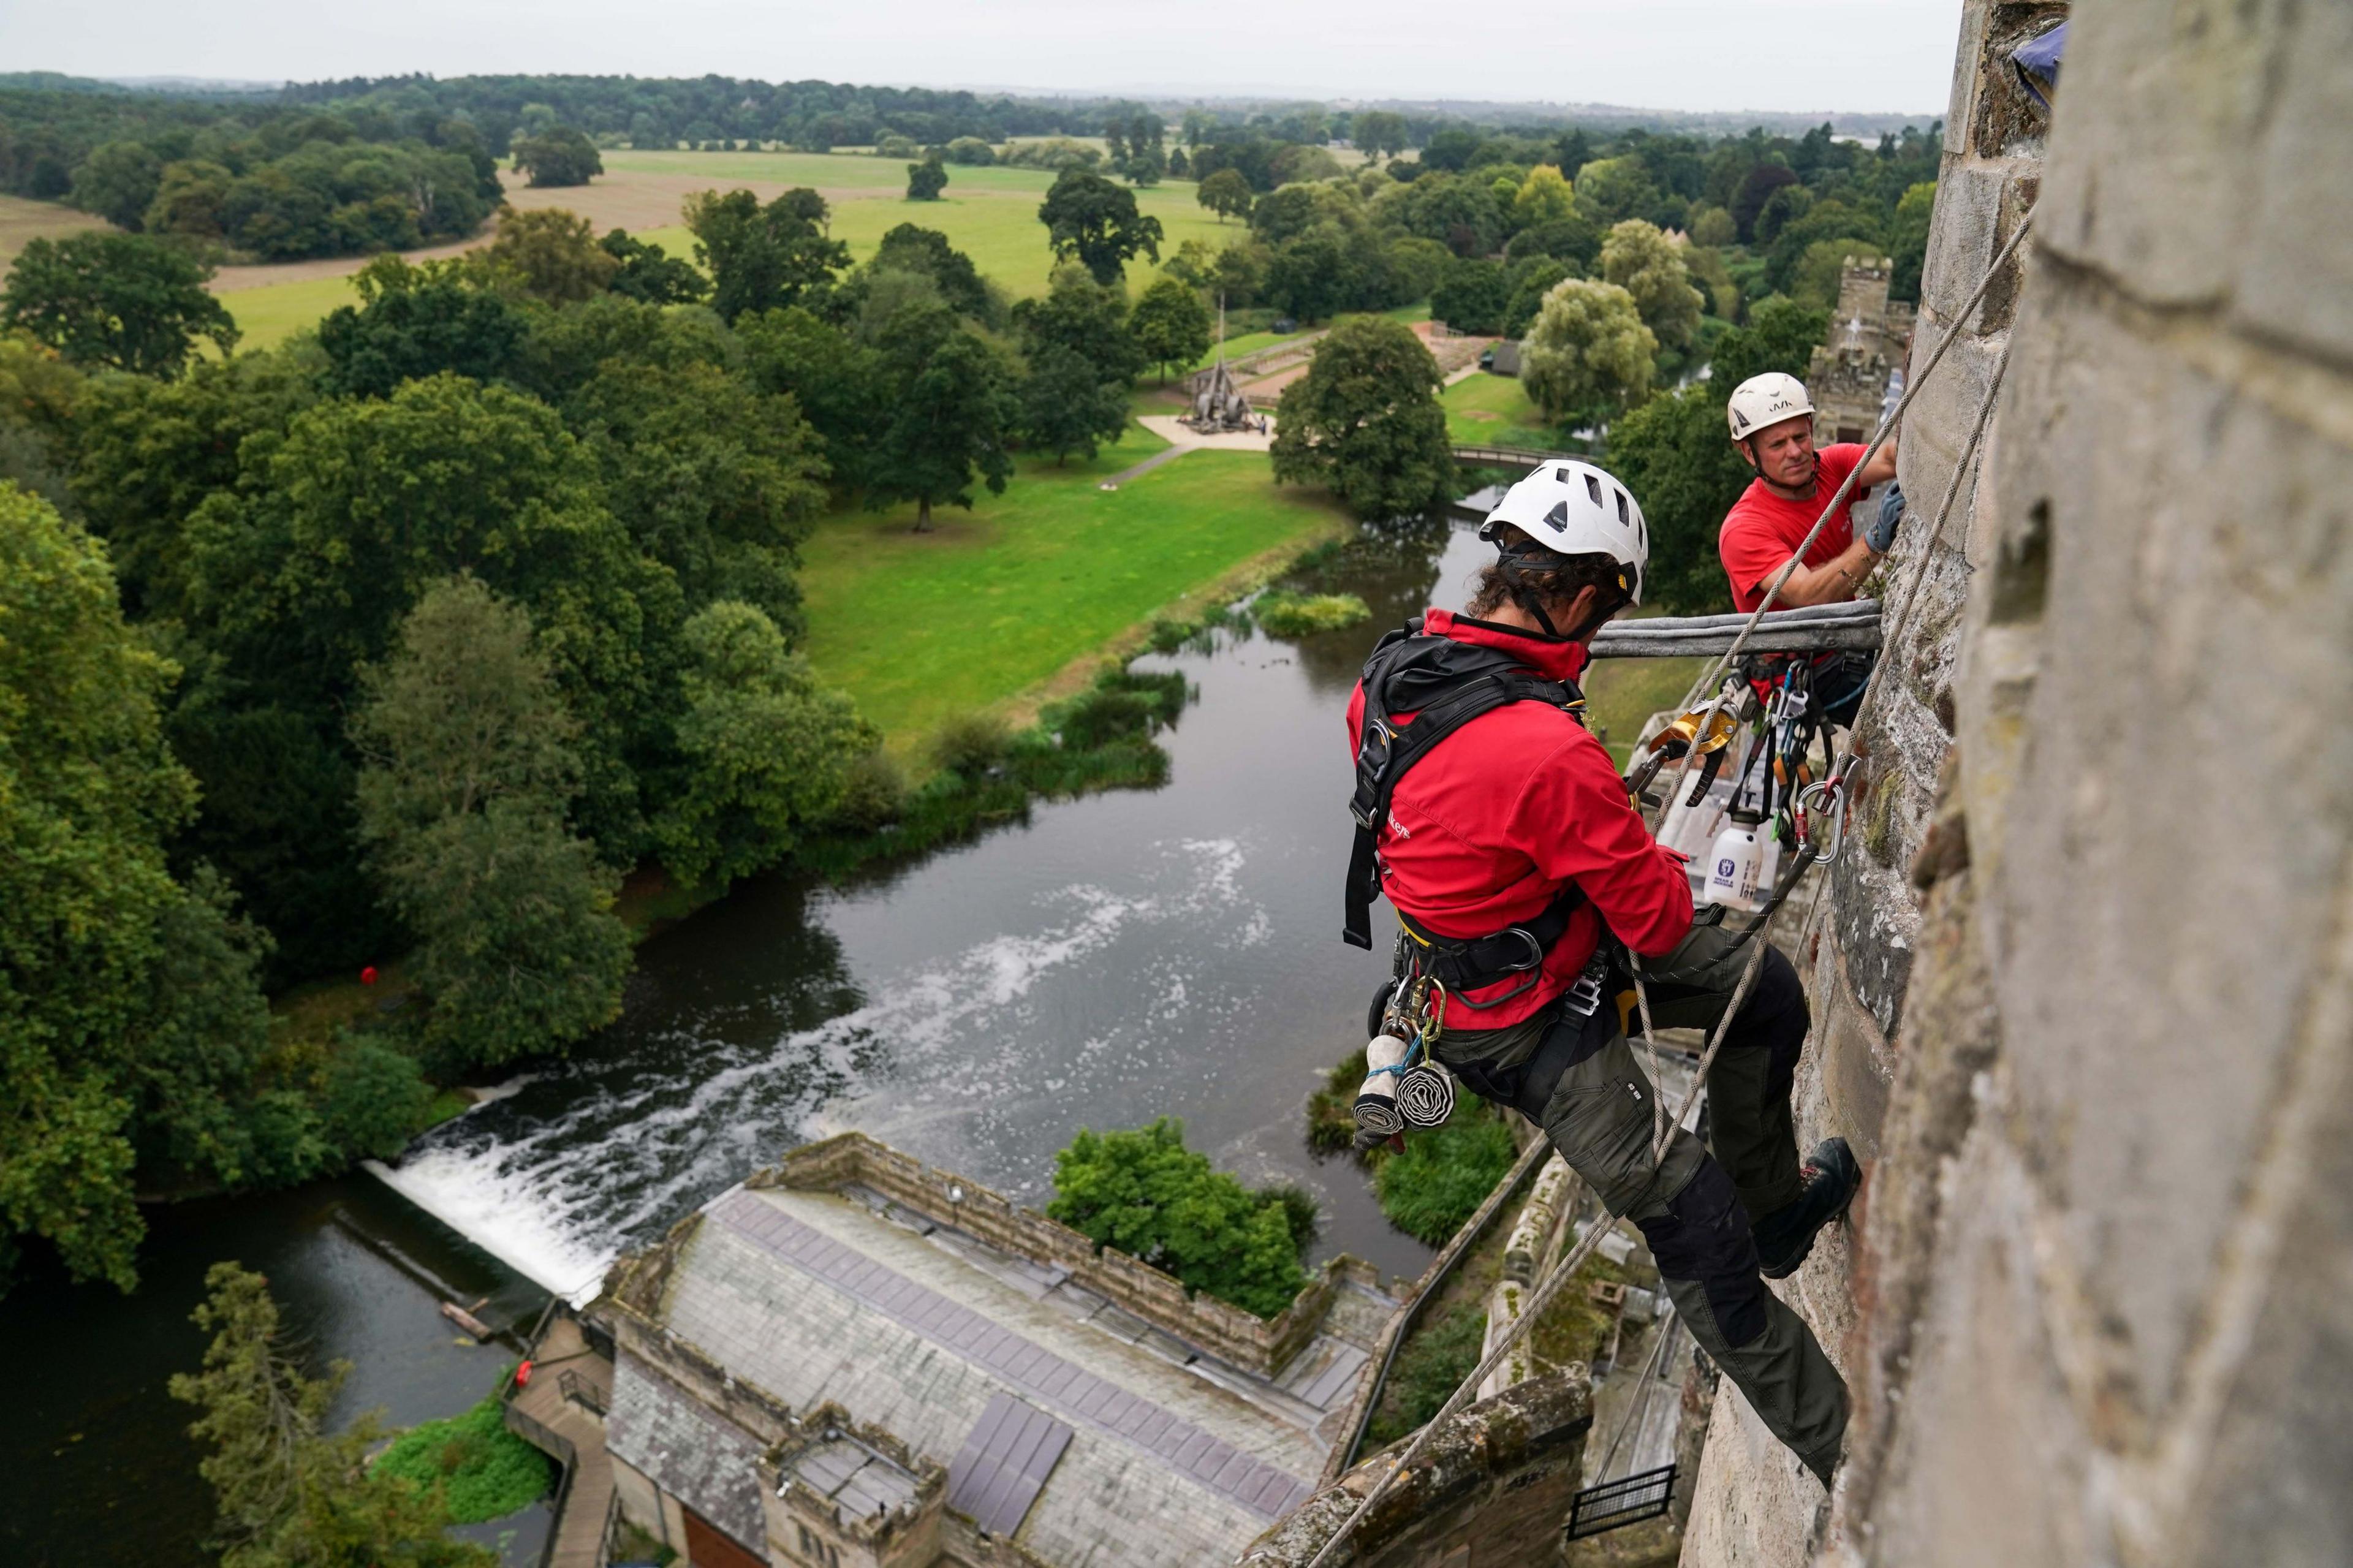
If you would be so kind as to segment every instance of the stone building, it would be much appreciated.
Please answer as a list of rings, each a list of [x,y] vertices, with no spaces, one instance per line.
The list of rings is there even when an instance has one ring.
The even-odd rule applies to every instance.
[[[702,1568],[879,1568],[1226,1562],[1315,1490],[1349,1422],[1376,1340],[1396,1308],[1366,1265],[1338,1258],[1271,1321],[1187,1292],[1174,1279],[962,1179],[851,1133],[800,1149],[689,1216],[659,1244],[617,1265],[588,1316],[614,1342],[612,1385],[603,1439],[621,1515]]]
[[[2353,1563],[2353,738],[2337,720],[2353,690],[2353,157],[2342,132],[2353,79],[2353,9],[2263,4],[2086,5],[2073,22],[2055,114],[2022,89],[2010,52],[2067,16],[2065,5],[1967,0],[1915,352],[1917,364],[2031,209],[2034,226],[1907,416],[1900,469],[1915,510],[1889,568],[1906,582],[1997,364],[2009,363],[1991,426],[1926,576],[1919,616],[1883,653],[1893,682],[1862,739],[1867,762],[1810,966],[1817,1023],[1799,1084],[1805,1137],[1843,1132],[1869,1164],[1852,1226],[1785,1285],[1846,1373],[1857,1399],[1845,1467],[1828,1500],[1726,1387],[1715,1400],[1683,1563],[2196,1564]]]
[[[1838,302],[1830,322],[1827,342],[1812,350],[1806,382],[1815,405],[1817,446],[1867,440],[1888,405],[1889,388],[1905,360],[1915,322],[1914,307],[1888,299],[1893,263],[1884,256],[1863,254],[1847,256],[1842,266]]]

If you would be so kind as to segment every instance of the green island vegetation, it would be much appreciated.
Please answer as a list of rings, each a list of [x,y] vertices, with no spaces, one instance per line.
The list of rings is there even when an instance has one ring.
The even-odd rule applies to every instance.
[[[1317,1205],[1305,1190],[1288,1184],[1251,1189],[1185,1144],[1182,1121],[1163,1117],[1142,1128],[1100,1132],[1083,1129],[1056,1157],[1049,1216],[1079,1231],[1102,1247],[1118,1249],[1166,1272],[1189,1287],[1268,1319],[1282,1313],[1309,1281],[1303,1261],[1317,1233]]]
[[[457,1415],[424,1422],[397,1435],[370,1463],[371,1474],[405,1481],[420,1491],[439,1493],[451,1522],[466,1525],[505,1517],[545,1495],[554,1481],[551,1461],[532,1445],[505,1427],[501,1398],[494,1393]]]

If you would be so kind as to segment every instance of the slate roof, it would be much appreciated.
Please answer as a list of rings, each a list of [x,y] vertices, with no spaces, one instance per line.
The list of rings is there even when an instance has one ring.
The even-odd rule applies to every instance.
[[[755,1468],[763,1445],[623,1347],[617,1359],[606,1436],[607,1450],[630,1464],[713,1525],[765,1561],[765,1532]]]
[[[1311,1494],[1328,1449],[1315,1428],[1353,1393],[1365,1352],[1320,1338],[1274,1383],[1217,1362],[1071,1283],[1062,1271],[1006,1254],[870,1195],[776,1188],[735,1190],[714,1201],[673,1258],[661,1316],[670,1329],[735,1374],[800,1410],[829,1400],[951,1469],[952,1505],[1016,1536],[1049,1563],[1193,1563],[1229,1560],[1272,1520]]]

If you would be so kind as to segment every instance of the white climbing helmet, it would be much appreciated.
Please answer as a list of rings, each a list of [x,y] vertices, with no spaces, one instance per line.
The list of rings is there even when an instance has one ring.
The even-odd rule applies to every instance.
[[[1507,528],[1518,528],[1543,549],[1563,555],[1606,554],[1628,568],[1630,603],[1640,605],[1648,553],[1647,530],[1641,510],[1625,485],[1603,469],[1577,460],[1550,460],[1511,487],[1482,524],[1480,538],[1501,544]]]
[[[1807,387],[1795,377],[1782,373],[1768,373],[1747,378],[1734,390],[1727,403],[1727,419],[1732,439],[1737,442],[1767,426],[1815,412]]]

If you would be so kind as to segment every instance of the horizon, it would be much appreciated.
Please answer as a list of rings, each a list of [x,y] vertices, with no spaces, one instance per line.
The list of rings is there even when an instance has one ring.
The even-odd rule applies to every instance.
[[[1419,9],[1395,0],[1271,0],[1255,13],[1251,30],[1165,26],[1160,11],[1088,12],[1064,0],[1014,0],[982,16],[934,0],[876,0],[849,16],[805,7],[750,17],[706,0],[685,0],[649,36],[640,12],[595,0],[567,8],[560,32],[539,5],[485,9],[451,0],[419,0],[397,15],[320,14],[285,0],[228,0],[198,12],[156,0],[97,0],[80,6],[0,11],[0,55],[47,70],[119,83],[280,83],[396,76],[575,75],[688,79],[712,74],[774,82],[808,80],[1049,98],[1113,97],[1419,104],[1710,115],[1940,116],[1958,27],[1959,0],[1790,0],[1760,29],[1755,8],[1724,0],[1650,0],[1638,12],[1584,0],[1540,6],[1532,0],[1497,0],[1483,33],[1499,40],[1555,35],[1573,40],[1568,58],[1522,46],[1430,59]],[[1825,82],[1855,84],[1831,105]],[[1718,37],[1722,47],[1694,49],[1687,40]]]

